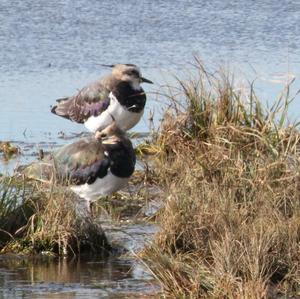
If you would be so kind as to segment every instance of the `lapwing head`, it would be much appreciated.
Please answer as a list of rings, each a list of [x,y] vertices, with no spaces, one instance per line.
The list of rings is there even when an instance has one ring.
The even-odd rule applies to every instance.
[[[102,130],[95,133],[95,138],[105,144],[105,143],[109,144],[113,144],[118,142],[122,139],[127,138],[125,132],[118,127],[115,121],[112,122],[112,123]]]
[[[113,65],[107,65],[105,66],[112,67],[112,75],[118,80],[129,82],[133,88],[134,89],[140,90],[140,84],[142,83],[146,83],[153,84],[153,82],[143,77],[140,70],[136,65],[132,64],[117,64]]]

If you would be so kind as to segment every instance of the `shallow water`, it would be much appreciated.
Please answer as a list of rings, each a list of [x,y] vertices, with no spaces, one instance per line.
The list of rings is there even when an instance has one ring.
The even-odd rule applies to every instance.
[[[80,257],[66,258],[50,257],[45,253],[36,257],[23,257],[19,255],[0,255],[0,299],[5,298],[13,298],[17,299],[26,298],[66,298],[70,299],[97,298],[151,298],[158,294],[160,290],[154,279],[146,270],[143,265],[133,258],[133,254],[142,249],[145,245],[151,241],[152,237],[157,231],[157,226],[149,223],[133,221],[129,215],[119,222],[114,221],[107,215],[102,215],[94,221],[100,221],[102,228],[106,235],[109,242],[112,246],[113,250],[109,255],[105,254],[100,256],[85,255]]]
[[[231,1],[216,0],[208,1],[155,0],[130,1],[64,0],[41,1],[21,0],[1,0],[0,8],[0,140],[11,140],[21,149],[22,155],[7,162],[0,160],[0,173],[11,173],[15,166],[34,160],[39,149],[47,151],[74,139],[60,138],[64,135],[76,138],[76,134],[85,130],[82,126],[50,114],[50,107],[57,98],[71,95],[86,84],[104,74],[108,70],[96,64],[127,63],[135,63],[141,66],[144,76],[154,81],[155,85],[143,85],[149,97],[143,120],[133,130],[139,132],[148,132],[148,119],[150,112],[154,112],[156,121],[160,118],[161,105],[154,94],[166,80],[170,82],[170,72],[178,74],[186,69],[194,54],[198,54],[209,67],[228,66],[237,73],[236,79],[240,87],[247,86],[247,80],[254,80],[259,95],[267,101],[272,101],[287,82],[295,77],[294,89],[299,89],[300,57],[300,4],[295,1],[249,0]],[[68,263],[63,260],[48,263],[38,262],[34,265],[30,262],[24,266],[8,265],[6,261],[1,261],[0,285],[0,297],[15,298],[79,298],[116,298],[115,290],[144,290],[144,281],[140,285],[128,265],[129,261],[108,261],[98,264],[84,262]],[[291,117],[296,119],[300,110],[300,100],[293,102]],[[108,284],[108,288],[92,288],[91,281],[93,274],[99,284]]]
[[[178,1],[165,0],[149,1],[113,1],[79,0],[73,1],[63,0],[43,1],[17,0],[2,0],[0,4],[0,105],[0,139],[32,143],[56,141],[60,131],[69,133],[83,130],[82,126],[65,120],[50,113],[49,108],[57,98],[72,94],[89,82],[104,74],[108,70],[96,64],[103,63],[128,62],[139,64],[144,74],[155,82],[154,86],[144,84],[149,99],[144,119],[133,129],[137,131],[147,131],[149,111],[154,109],[158,114],[159,106],[150,92],[156,91],[163,82],[169,71],[177,73],[186,68],[192,57],[196,52],[208,66],[231,65],[239,74],[238,81],[245,73],[248,80],[256,79],[256,85],[266,100],[270,100],[280,90],[286,81],[294,76],[299,77],[300,61],[300,4],[294,1],[273,1],[269,0],[247,1]],[[295,103],[299,112],[300,103]]]
[[[51,298],[76,299],[87,298],[91,299],[98,298],[140,298],[144,295],[150,295],[156,293],[158,289],[150,275],[146,273],[142,267],[129,259],[116,258],[104,259],[94,257],[77,259],[72,260],[63,258],[57,259],[42,257],[32,259],[28,258],[14,257],[0,257],[0,298],[13,298],[17,299],[26,298],[36,298],[44,299]]]

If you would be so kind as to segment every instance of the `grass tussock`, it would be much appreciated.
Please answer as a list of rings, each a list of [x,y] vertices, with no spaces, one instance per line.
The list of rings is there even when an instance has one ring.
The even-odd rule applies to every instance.
[[[164,207],[159,217],[161,228],[153,243],[142,254],[142,258],[154,275],[160,281],[166,296],[172,298],[275,298],[277,293],[289,296],[300,295],[300,192],[298,146],[300,138],[296,125],[287,125],[287,109],[293,98],[290,94],[290,84],[269,110],[257,98],[251,85],[247,91],[235,90],[233,78],[221,71],[213,74],[206,72],[200,61],[196,59],[196,74],[186,81],[179,80],[176,88],[169,88],[167,95],[171,107],[165,115],[158,133],[154,136],[150,151],[156,150],[156,175],[164,187]]]
[[[109,247],[104,234],[100,227],[87,215],[81,215],[80,210],[73,194],[69,193],[65,189],[61,189],[57,186],[47,186],[43,184],[30,181],[23,178],[8,178],[2,177],[0,183],[0,253],[22,253],[26,254],[47,253],[51,253],[63,255],[73,255],[88,252],[98,253]]]
[[[19,148],[13,145],[8,141],[0,141],[0,153],[1,153],[4,160],[8,160],[19,153],[20,152]]]

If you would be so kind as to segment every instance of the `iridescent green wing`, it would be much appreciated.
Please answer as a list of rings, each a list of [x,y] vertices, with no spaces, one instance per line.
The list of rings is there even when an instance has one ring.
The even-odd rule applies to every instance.
[[[105,155],[103,147],[101,143],[92,137],[91,139],[82,139],[72,144],[67,145],[57,150],[52,154],[56,175],[58,179],[61,183],[82,184],[86,183],[90,184],[94,182],[97,178],[101,178],[105,176],[110,166],[110,159]]]

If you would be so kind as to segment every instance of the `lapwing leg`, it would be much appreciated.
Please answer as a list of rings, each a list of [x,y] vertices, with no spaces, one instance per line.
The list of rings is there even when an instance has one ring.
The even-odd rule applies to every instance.
[[[93,218],[94,214],[93,210],[94,202],[90,201],[89,204],[89,211],[92,218]]]
[[[85,199],[86,207],[88,213],[91,214],[92,212],[92,204],[90,200],[89,199]]]
[[[90,200],[88,200],[85,198],[84,198],[77,196],[76,199],[75,204],[76,202],[76,214],[78,217],[83,218],[90,217],[91,213],[90,206]]]

